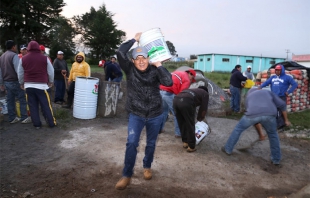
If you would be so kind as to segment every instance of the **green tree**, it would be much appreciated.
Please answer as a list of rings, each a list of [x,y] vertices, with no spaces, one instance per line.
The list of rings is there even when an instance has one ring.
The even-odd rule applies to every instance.
[[[1,0],[0,13],[0,36],[1,46],[3,50],[5,41],[9,39],[14,40],[18,44],[27,43],[32,40],[35,40],[41,44],[47,45],[48,47],[51,41],[49,35],[49,31],[52,25],[56,23],[62,9],[65,4],[62,0],[52,0],[54,1],[46,0],[17,0],[13,1],[9,0]]]
[[[106,10],[105,3],[97,9],[99,10],[95,10],[92,6],[89,12],[78,16],[74,16],[75,26],[77,30],[81,35],[80,41],[87,47],[89,47],[92,56],[96,58],[106,58],[114,55],[116,50],[118,46],[123,40],[126,34],[123,31],[116,29],[117,25],[112,18],[115,15]]]
[[[75,45],[73,41],[73,37],[74,38],[76,34],[73,25],[70,20],[62,16],[61,16],[57,19],[57,23],[56,23],[51,27],[50,34],[51,39],[50,48],[50,57],[51,57],[53,61],[56,57],[59,50],[64,52],[64,59],[67,59],[75,54]]]
[[[176,52],[178,51],[176,51],[174,46],[172,42],[168,41],[166,41],[167,46],[171,54],[172,55],[176,55]]]

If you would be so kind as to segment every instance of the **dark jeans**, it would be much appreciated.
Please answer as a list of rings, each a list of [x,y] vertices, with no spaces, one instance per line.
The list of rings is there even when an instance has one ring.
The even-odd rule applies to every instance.
[[[194,98],[190,97],[179,97],[175,96],[173,102],[173,106],[175,111],[175,115],[179,126],[183,142],[188,143],[189,147],[193,149],[193,147],[194,149],[196,144],[195,129],[195,119],[196,107],[194,102]]]
[[[70,84],[70,85],[67,92],[68,96],[67,100],[67,104],[70,106],[72,106],[74,97],[75,85],[75,81],[72,81]]]
[[[281,129],[282,128],[285,126],[285,123],[283,115],[281,110],[279,109],[277,109],[278,113],[277,111],[277,129]],[[286,96],[281,96],[280,98],[286,103]]]
[[[66,89],[65,83],[64,79],[60,80],[61,79],[55,79],[54,81],[55,91],[55,95],[54,102],[59,102],[57,101],[64,102],[64,97]]]

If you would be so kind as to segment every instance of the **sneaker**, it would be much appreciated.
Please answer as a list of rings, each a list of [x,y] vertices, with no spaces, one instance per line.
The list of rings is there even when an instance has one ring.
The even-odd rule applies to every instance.
[[[198,149],[194,148],[193,149],[189,147],[188,147],[187,150],[187,152],[194,152]]]
[[[150,180],[152,177],[152,172],[150,168],[145,168],[144,171],[144,179],[146,180]]]
[[[20,118],[16,117],[15,118],[15,119],[9,122],[12,124],[16,123],[20,121]]]
[[[183,148],[187,149],[188,147],[188,143],[183,142]]]
[[[122,177],[117,183],[115,187],[115,189],[119,190],[123,190],[130,184],[131,178],[129,177]]]
[[[31,123],[32,122],[31,117],[28,117],[22,121],[20,122],[24,124]]]
[[[221,151],[225,153],[225,154],[230,156],[232,154],[227,153],[225,149],[225,147],[221,147]]]

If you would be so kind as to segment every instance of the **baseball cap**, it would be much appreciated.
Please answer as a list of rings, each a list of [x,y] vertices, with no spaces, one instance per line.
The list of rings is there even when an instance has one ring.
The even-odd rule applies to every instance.
[[[27,49],[27,45],[25,44],[20,46],[20,50],[22,50]]]
[[[61,51],[58,51],[57,53],[58,55],[62,55],[65,54]]]
[[[45,47],[42,45],[39,46],[41,51],[45,51]]]
[[[196,82],[196,80],[194,79],[196,76],[196,71],[192,69],[188,70],[189,74],[190,72],[191,74],[194,78],[193,78],[192,82]]]
[[[278,65],[274,68],[277,70],[282,70],[282,69],[281,65]]]
[[[249,66],[248,64],[247,68],[251,68],[250,64]]]
[[[140,47],[136,47],[132,52],[132,56],[134,60],[135,58],[136,60],[137,56],[141,55],[146,58],[148,57],[148,51],[145,47],[139,46]]]

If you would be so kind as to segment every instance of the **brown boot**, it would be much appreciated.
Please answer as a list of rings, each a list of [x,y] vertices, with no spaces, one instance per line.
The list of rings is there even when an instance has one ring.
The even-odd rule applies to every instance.
[[[188,147],[188,143],[183,142],[183,148],[187,149]]]
[[[144,179],[146,180],[150,180],[152,177],[152,172],[150,168],[145,168],[144,171]]]
[[[122,177],[117,183],[115,187],[115,189],[119,190],[123,190],[130,184],[131,178],[129,177]]]
[[[189,147],[188,147],[187,150],[187,152],[194,152],[198,149],[194,148],[193,149]]]

